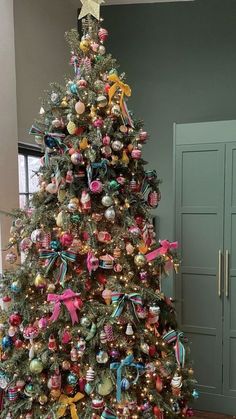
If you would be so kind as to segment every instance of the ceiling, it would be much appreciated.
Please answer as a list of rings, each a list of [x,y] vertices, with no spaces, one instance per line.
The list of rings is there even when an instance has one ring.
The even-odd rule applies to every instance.
[[[105,0],[105,5],[109,5],[126,4],[133,4],[150,3],[165,3],[174,2],[195,1],[193,0]],[[80,1],[78,0],[71,0],[74,6],[80,7],[81,5]]]

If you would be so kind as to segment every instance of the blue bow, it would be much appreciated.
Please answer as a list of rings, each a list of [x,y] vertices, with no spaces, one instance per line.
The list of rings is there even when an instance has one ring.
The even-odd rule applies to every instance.
[[[134,358],[132,354],[130,354],[124,359],[120,362],[115,362],[110,364],[110,369],[113,370],[117,370],[117,381],[116,385],[117,389],[116,396],[117,401],[120,402],[121,400],[121,393],[122,387],[121,389],[122,375],[122,369],[125,367],[132,367],[136,368],[137,372],[137,375],[135,379],[132,383],[133,385],[137,382],[139,378],[140,370],[144,368],[143,364],[133,362]]]

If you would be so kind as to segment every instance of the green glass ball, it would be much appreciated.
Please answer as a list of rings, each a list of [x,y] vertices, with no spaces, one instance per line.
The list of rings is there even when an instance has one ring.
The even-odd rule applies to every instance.
[[[30,371],[34,374],[40,374],[43,370],[43,365],[41,361],[42,360],[37,359],[33,359],[30,363]]]
[[[109,185],[110,189],[116,190],[119,189],[120,185],[119,184],[116,180],[113,180],[109,182]]]

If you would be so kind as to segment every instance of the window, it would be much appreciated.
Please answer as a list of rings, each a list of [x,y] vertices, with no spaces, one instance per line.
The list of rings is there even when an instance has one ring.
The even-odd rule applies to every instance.
[[[24,208],[29,206],[29,202],[31,194],[35,192],[38,188],[38,179],[36,174],[35,174],[38,170],[40,166],[40,162],[41,154],[37,147],[32,145],[24,144],[19,144],[18,149],[18,161],[19,183],[19,204],[20,208]]]

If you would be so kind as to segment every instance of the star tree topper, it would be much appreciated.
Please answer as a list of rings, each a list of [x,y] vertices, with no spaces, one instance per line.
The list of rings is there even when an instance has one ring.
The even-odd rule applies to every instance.
[[[100,19],[100,6],[103,2],[104,4],[104,0],[81,0],[82,6],[79,17],[79,19],[81,19],[89,14],[93,16],[98,20]]]

